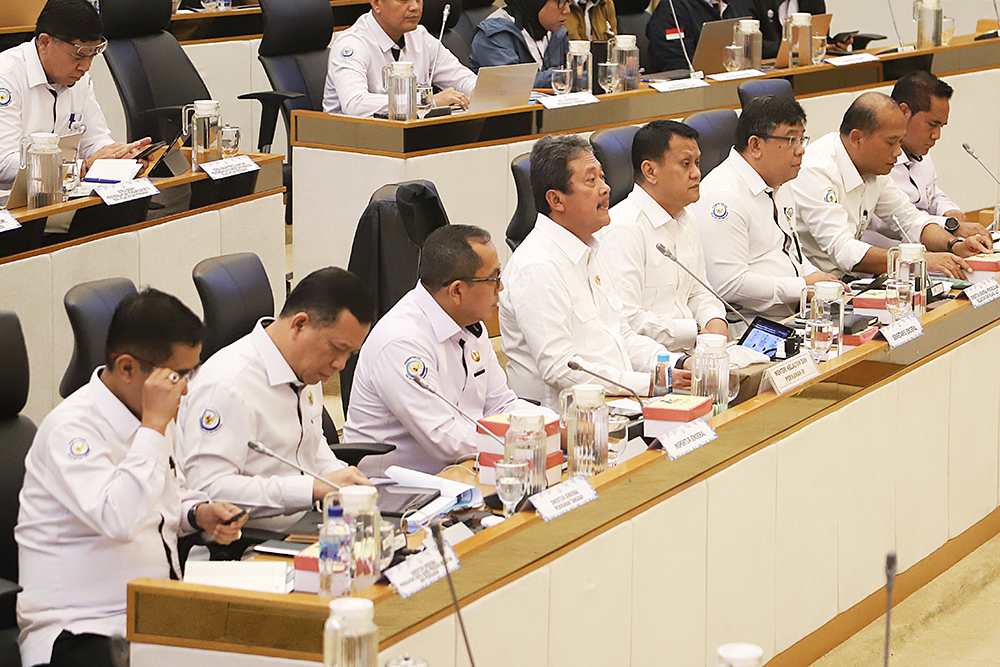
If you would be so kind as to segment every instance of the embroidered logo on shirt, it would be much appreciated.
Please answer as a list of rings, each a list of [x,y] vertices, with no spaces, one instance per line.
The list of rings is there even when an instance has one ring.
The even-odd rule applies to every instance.
[[[201,417],[200,424],[203,431],[212,432],[218,429],[221,424],[221,418],[216,410],[209,408],[204,411]]]
[[[601,284],[601,279],[599,275],[595,275],[595,281],[598,286],[602,285]]]
[[[351,58],[355,53],[353,48],[349,46],[345,46],[341,51],[342,57],[347,58]]]
[[[728,208],[725,203],[719,202],[714,205],[712,209],[712,216],[718,220],[724,219],[728,214]]]
[[[423,360],[417,356],[412,356],[406,360],[405,366],[407,374],[411,377],[424,377],[426,374],[426,366]]]
[[[794,214],[794,208],[792,207],[786,207],[785,206],[784,211],[786,218],[790,221],[792,218]]]
[[[480,353],[476,350],[472,350],[470,355],[473,361],[475,362],[479,362],[481,357],[480,358]]]
[[[5,88],[0,88],[0,107],[5,107],[10,104],[12,100],[12,96],[9,90]]]
[[[313,405],[313,394],[311,390],[307,392],[307,398],[310,406]]]
[[[88,442],[82,438],[75,438],[69,442],[69,453],[72,458],[79,459],[86,457],[90,452],[90,448]]]
[[[834,204],[838,203],[837,196],[833,189],[828,189],[824,195],[824,201],[827,203]]]

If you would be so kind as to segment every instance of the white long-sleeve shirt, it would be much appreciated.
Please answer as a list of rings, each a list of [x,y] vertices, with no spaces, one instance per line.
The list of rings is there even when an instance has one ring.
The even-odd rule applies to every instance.
[[[302,474],[284,463],[249,449],[247,443],[251,440],[260,442],[280,455],[317,474],[324,475],[344,467],[331,450],[322,433],[322,384],[303,385],[264,329],[264,325],[271,322],[270,318],[259,321],[251,333],[214,354],[191,381],[179,413],[182,466],[191,488],[204,490],[216,500],[230,502],[248,509],[251,526],[281,530],[293,524],[313,503],[313,478]]]
[[[623,303],[623,313],[634,330],[657,341],[673,351],[688,350],[694,346],[699,324],[703,326],[714,318],[725,319],[725,306],[674,262],[661,254],[655,247],[660,242],[673,252],[680,262],[706,282],[705,262],[696,221],[687,208],[683,209],[677,220],[673,218],[644,190],[637,184],[628,196],[611,210],[611,224],[600,233],[602,255],[611,269],[616,289]]]
[[[929,154],[920,160],[910,157],[903,151],[890,174],[893,182],[906,196],[915,207],[935,217],[935,221],[943,227],[946,220],[944,214],[949,211],[962,209],[938,187],[936,170]],[[896,227],[875,217],[870,228],[889,238],[900,240],[902,236]]]
[[[327,79],[325,84],[323,108],[325,112],[365,117],[388,110],[388,97],[383,86],[383,67],[395,61],[391,52],[396,45],[377,22],[372,13],[368,12],[360,17],[353,25],[338,36],[330,50]],[[400,54],[399,61],[413,62],[418,85],[432,83],[443,89],[450,87],[469,96],[475,87],[476,75],[462,64],[449,50],[423,27],[419,24],[416,29],[404,34],[405,45]],[[431,70],[436,60],[434,80],[430,81]]]
[[[796,226],[806,257],[820,270],[840,277],[853,270],[872,246],[860,240],[874,214],[885,220],[892,214],[898,218],[914,242],[918,242],[925,225],[936,223],[933,217],[917,209],[895,185],[889,175],[870,176],[863,179],[849,156],[838,132],[833,132],[810,144],[806,151],[798,177],[791,182],[796,208]]]
[[[476,427],[441,399],[418,386],[408,378],[408,373],[417,373],[435,390],[476,419],[515,409],[533,407],[530,403],[520,401],[510,389],[484,325],[479,324],[479,335],[458,325],[440,306],[422,284],[418,284],[378,321],[362,347],[354,379],[344,435],[346,442],[381,442],[396,445],[397,449],[387,455],[363,459],[361,468],[367,474],[381,477],[387,467],[395,465],[434,474],[466,455],[475,454],[483,444],[496,445],[493,439],[478,433]]]
[[[709,281],[724,298],[742,307],[742,314],[750,320],[757,315],[778,320],[792,314],[797,308],[802,290],[806,284],[803,277],[818,270],[804,257],[794,226],[795,213],[793,192],[787,183],[772,191],[753,167],[733,148],[728,158],[713,170],[701,183],[701,199],[690,207],[698,223]]]
[[[503,274],[505,289],[500,293],[499,320],[503,338],[503,350],[508,358],[507,372],[509,385],[518,396],[540,401],[546,407],[557,409],[559,391],[577,384],[588,383],[605,385],[609,392],[621,393],[621,389],[604,383],[583,372],[570,370],[566,364],[572,360],[631,388],[640,395],[647,394],[657,355],[667,350],[655,341],[634,331],[624,316],[622,301],[615,291],[611,271],[598,252],[599,245],[596,240],[586,243],[544,215],[539,214],[535,227],[513,254]]]
[[[24,589],[17,599],[22,662],[27,666],[50,662],[52,646],[60,631],[125,636],[128,582],[140,577],[165,579],[181,572],[177,556],[177,533],[193,531],[186,518],[189,508],[209,500],[206,494],[185,490],[183,476],[176,464],[174,423],[165,436],[144,426],[98,377],[103,368],[96,369],[89,382],[52,410],[39,427],[25,462],[25,480],[19,497],[20,509],[15,533],[19,550],[19,582]],[[168,562],[166,544],[172,557]]]

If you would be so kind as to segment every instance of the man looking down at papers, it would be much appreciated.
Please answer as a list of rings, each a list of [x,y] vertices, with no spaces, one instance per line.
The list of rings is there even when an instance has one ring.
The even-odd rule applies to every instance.
[[[416,376],[475,419],[534,406],[521,400],[510,390],[483,323],[497,306],[502,287],[498,254],[487,231],[474,226],[446,225],[431,233],[420,252],[419,283],[377,322],[360,353],[344,433],[348,442],[383,442],[398,446],[392,453],[363,460],[361,466],[368,475],[382,475],[388,466],[395,465],[433,474],[461,459],[476,454],[481,443],[496,444],[439,397],[412,381]]]
[[[107,366],[96,368],[89,382],[52,410],[42,422],[26,458],[16,535],[22,588],[17,603],[22,661],[26,667],[40,664],[109,667],[120,664],[113,659],[111,637],[126,635],[127,584],[138,577],[177,579],[181,572],[177,546],[178,533],[205,532],[222,545],[237,539],[244,519],[236,519],[241,509],[228,503],[211,502],[205,493],[188,490],[177,464],[175,418],[190,375],[198,364],[203,328],[199,319],[176,298],[151,288],[123,300],[112,317],[106,345]]]
[[[349,355],[361,348],[374,314],[373,301],[358,277],[342,269],[332,267],[316,270],[301,281],[288,296],[277,319],[260,319],[251,333],[214,354],[201,368],[180,411],[182,466],[191,486],[249,509],[252,526],[280,530],[292,525],[304,511],[334,488],[297,471],[279,460],[248,449],[249,440],[259,442],[283,457],[339,485],[370,484],[357,468],[347,466],[334,455],[322,433],[323,396],[321,383],[343,368]]]
[[[953,278],[962,278],[970,266],[961,258],[988,251],[987,246],[977,238],[962,239],[947,232],[929,215],[913,206],[888,175],[896,163],[906,131],[907,117],[896,101],[882,93],[870,92],[857,97],[845,113],[839,132],[830,133],[810,145],[804,157],[800,174],[791,184],[796,200],[796,224],[806,256],[820,270],[841,277],[848,273],[882,274],[886,271],[886,251],[859,240],[875,214],[884,220],[895,215],[912,241],[922,243],[929,251],[926,256],[928,268]]]

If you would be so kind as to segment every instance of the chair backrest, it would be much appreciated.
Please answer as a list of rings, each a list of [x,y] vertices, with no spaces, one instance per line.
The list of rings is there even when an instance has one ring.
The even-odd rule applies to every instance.
[[[238,253],[203,260],[194,267],[192,276],[203,307],[205,331],[201,357],[203,361],[219,350],[249,333],[260,318],[274,316],[274,300],[267,274],[259,257],[253,253]]]
[[[464,11],[462,12],[456,25],[452,30],[460,36],[471,50],[472,41],[479,24],[497,9],[491,3],[472,7],[470,0],[465,0],[464,5]]]
[[[636,39],[636,45],[639,50],[640,66],[646,69],[650,68],[648,51],[649,41],[645,31],[651,16],[644,8],[634,13],[617,13],[616,17],[618,34],[627,35],[634,35]],[[618,9],[616,2],[616,13]]]
[[[748,103],[752,100],[758,97],[769,95],[784,97],[794,100],[794,93],[791,83],[785,79],[775,78],[777,79],[759,79],[746,81],[739,85],[738,90],[738,94],[741,106],[741,109],[745,109]]]
[[[101,17],[108,46],[104,56],[123,104],[129,142],[149,135],[154,141],[174,139],[181,123],[179,108],[165,124],[158,115],[143,113],[155,109],[179,107],[199,99],[210,99],[210,94],[201,77],[173,35],[165,31],[171,19],[171,0],[101,0]]]
[[[64,305],[74,336],[74,348],[71,359],[60,384],[60,395],[65,398],[88,382],[95,368],[105,363],[107,335],[113,314],[124,297],[138,293],[135,285],[128,278],[111,278],[78,284],[69,290],[64,297]]]
[[[517,201],[515,211],[506,230],[506,241],[511,250],[516,250],[517,246],[523,241],[533,228],[537,218],[537,210],[535,206],[533,191],[530,178],[530,153],[525,153],[515,158],[510,165],[516,189]]]
[[[634,173],[631,156],[633,139],[639,128],[634,125],[600,130],[594,133],[590,139],[595,155],[601,163],[605,176],[605,180],[611,188],[610,205],[614,206],[625,198],[631,191],[634,185]]]
[[[450,5],[449,15],[446,26],[446,30],[454,29],[458,22],[463,11],[463,0],[424,0],[420,22],[432,36],[437,37],[441,30],[441,21],[445,5]]]
[[[735,134],[738,117],[735,110],[725,109],[698,112],[685,118],[684,122],[699,132],[698,144],[701,151],[701,157],[700,162],[702,177],[706,175],[728,157],[730,150],[735,145]]]

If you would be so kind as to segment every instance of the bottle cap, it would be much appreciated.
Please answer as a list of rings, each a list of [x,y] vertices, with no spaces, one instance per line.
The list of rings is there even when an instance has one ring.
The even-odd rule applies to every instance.
[[[615,38],[615,48],[625,49],[636,48],[636,35],[616,35]]]
[[[843,293],[843,287],[841,283],[832,281],[821,281],[814,284],[817,298],[829,301],[840,299]]]
[[[902,243],[899,245],[900,253],[900,257],[902,261],[912,262],[922,260],[924,259],[925,252],[925,248],[922,244],[916,243]]]
[[[577,406],[588,408],[596,407],[603,405],[605,397],[604,387],[591,384],[582,384],[580,385],[574,385],[572,389],[574,402]]]
[[[218,114],[220,110],[221,106],[219,102],[215,100],[197,100],[193,103],[196,114],[204,116],[205,115]]]
[[[59,135],[52,133],[31,133],[31,149],[36,152],[56,152],[59,148]]]
[[[342,518],[344,510],[340,505],[336,505],[330,504],[327,509],[327,518]]]
[[[696,349],[711,353],[714,352],[725,352],[728,340],[725,335],[709,333],[703,333],[696,336]]]
[[[351,485],[340,488],[340,500],[344,513],[352,513],[360,511],[372,511],[376,510],[377,490],[375,487],[359,485]]]
[[[760,27],[760,21],[753,19],[743,19],[739,21],[740,29],[745,33],[750,33],[759,31]]]
[[[529,408],[512,411],[510,414],[510,429],[520,431],[535,431],[544,429],[545,421],[544,414],[539,410]]]
[[[791,21],[793,25],[800,26],[811,26],[812,15],[807,12],[797,12],[791,14]]]
[[[589,53],[590,49],[590,42],[587,40],[569,40],[569,53],[577,55]]]
[[[657,361],[666,363],[670,361],[670,352],[662,352],[657,354]]]
[[[413,62],[403,61],[392,62],[392,76],[407,76],[413,74],[414,70],[414,66]]]
[[[364,598],[343,597],[332,600],[329,604],[330,611],[345,629],[357,628],[372,624],[374,619],[374,606],[372,601]]]
[[[756,645],[748,643],[737,642],[724,644],[718,647],[717,654],[724,665],[735,667],[757,667],[763,655],[763,649]]]

